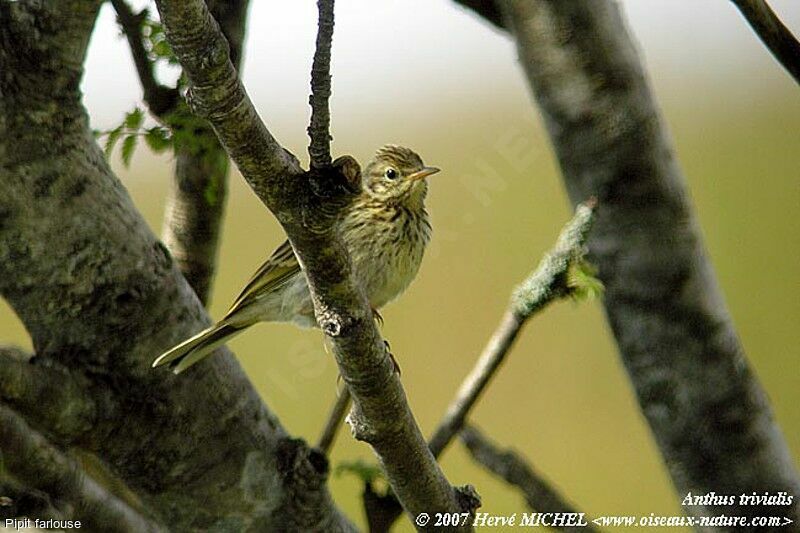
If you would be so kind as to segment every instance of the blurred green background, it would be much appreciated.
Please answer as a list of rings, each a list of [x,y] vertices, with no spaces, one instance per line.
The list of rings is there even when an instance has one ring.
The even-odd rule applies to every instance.
[[[445,172],[432,178],[429,202],[435,233],[418,279],[401,299],[385,309],[385,333],[402,368],[402,380],[421,427],[429,435],[499,319],[513,286],[535,266],[571,213],[545,132],[516,65],[511,43],[447,2],[384,2],[367,11],[365,1],[337,1],[337,32],[334,44],[333,136],[336,155],[349,152],[363,162],[385,141],[408,145]],[[774,410],[795,457],[800,456],[800,392],[797,273],[800,254],[796,217],[800,200],[800,91],[755,39],[728,1],[702,6],[686,1],[624,2],[684,169],[712,261],[750,361],[771,398]],[[558,303],[531,323],[471,419],[498,443],[522,452],[576,504],[591,515],[680,515],[680,506],[629,385],[598,302],[586,304]],[[291,433],[315,441],[335,395],[337,370],[317,331],[265,323],[231,343],[259,392]],[[316,4],[309,0],[290,7],[253,3],[244,77],[253,98],[276,137],[305,160],[306,89]],[[232,178],[219,267],[210,312],[219,317],[257,266],[283,238],[280,228],[236,173]],[[96,128],[116,123],[140,96],[123,44],[117,37],[112,15],[104,10],[87,63],[86,101]],[[172,164],[170,157],[156,158],[140,148],[129,170],[121,167],[117,153],[112,163],[155,233],[159,233]],[[458,443],[444,454],[443,466],[452,483],[474,483],[483,498],[483,511],[501,515],[526,511],[522,497],[472,463]],[[331,479],[333,495],[349,516],[361,521],[360,483],[346,475]],[[331,463],[373,457],[367,446],[354,442],[345,428],[336,444]],[[30,346],[24,330],[5,304],[0,304],[1,339]],[[774,3],[790,25],[800,26],[800,9],[786,1]],[[430,16],[413,18],[413,4]],[[405,521],[399,531],[413,530]]]

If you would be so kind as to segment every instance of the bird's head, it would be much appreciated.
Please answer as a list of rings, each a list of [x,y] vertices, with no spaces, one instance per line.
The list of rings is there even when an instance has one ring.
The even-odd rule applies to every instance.
[[[366,193],[377,199],[392,203],[422,202],[427,191],[427,177],[439,172],[438,168],[425,166],[419,155],[405,147],[393,145],[385,145],[379,149],[370,163],[366,166],[363,176],[363,186]]]

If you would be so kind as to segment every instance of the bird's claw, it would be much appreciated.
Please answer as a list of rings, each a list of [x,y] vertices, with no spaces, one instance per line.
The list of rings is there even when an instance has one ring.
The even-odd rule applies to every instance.
[[[384,320],[382,316],[378,310],[374,308],[371,308],[372,312],[373,318],[381,327],[384,325]]]
[[[395,372],[399,377],[401,375],[401,371],[400,367],[392,353],[389,341],[384,339],[383,340],[386,352],[392,363],[394,367]]]

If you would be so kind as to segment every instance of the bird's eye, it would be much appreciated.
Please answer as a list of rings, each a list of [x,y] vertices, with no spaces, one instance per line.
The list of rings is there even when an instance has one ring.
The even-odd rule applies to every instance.
[[[385,174],[386,178],[392,180],[396,179],[398,175],[397,171],[393,168],[390,168],[386,169]]]

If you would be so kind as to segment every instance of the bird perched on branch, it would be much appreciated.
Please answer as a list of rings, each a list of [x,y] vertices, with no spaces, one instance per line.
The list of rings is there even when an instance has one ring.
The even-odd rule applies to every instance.
[[[374,313],[378,317],[377,310],[401,294],[416,276],[432,230],[424,203],[427,191],[427,177],[438,172],[438,168],[425,166],[421,158],[413,151],[402,146],[388,145],[379,149],[362,174],[362,189],[339,220],[340,233],[349,251],[355,276],[364,289]],[[306,327],[317,326],[306,278],[288,240],[276,249],[250,280],[224,317],[214,325],[174,347],[156,359],[152,367],[169,364],[176,374],[192,366],[246,328],[262,321],[290,321]]]

